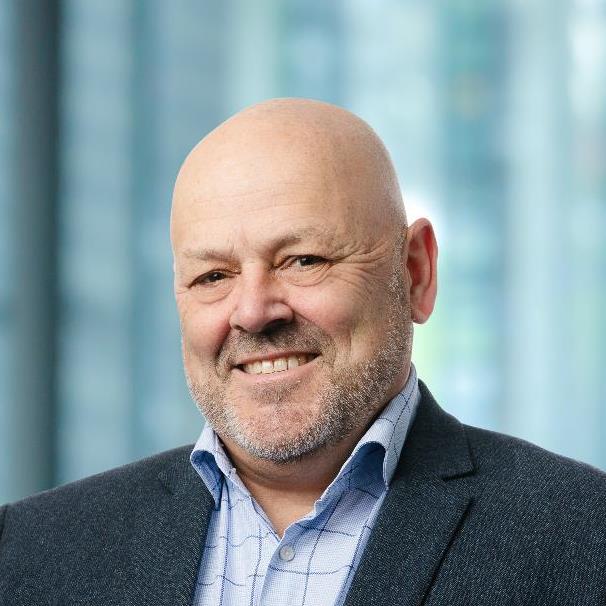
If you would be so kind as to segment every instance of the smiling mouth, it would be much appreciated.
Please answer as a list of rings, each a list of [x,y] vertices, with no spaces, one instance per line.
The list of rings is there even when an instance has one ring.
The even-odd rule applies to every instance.
[[[269,359],[262,359],[236,366],[239,369],[248,374],[270,374],[287,371],[304,365],[310,362],[316,358],[318,354],[298,354]]]

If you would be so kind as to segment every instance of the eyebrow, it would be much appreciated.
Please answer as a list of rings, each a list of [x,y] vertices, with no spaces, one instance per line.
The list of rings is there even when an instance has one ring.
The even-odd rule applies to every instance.
[[[268,247],[273,250],[277,250],[293,244],[299,243],[310,238],[314,238],[324,243],[332,241],[333,235],[329,230],[312,227],[300,228],[285,234],[273,240],[269,240]],[[184,257],[195,260],[202,261],[216,260],[221,261],[228,261],[233,260],[233,254],[216,249],[194,247],[196,248],[188,248],[183,251]]]

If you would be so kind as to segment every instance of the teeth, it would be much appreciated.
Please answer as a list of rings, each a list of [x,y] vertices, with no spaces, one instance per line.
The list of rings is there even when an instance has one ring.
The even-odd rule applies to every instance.
[[[263,374],[267,374],[272,373],[274,369],[273,366],[273,362],[271,361],[266,360],[262,361],[262,372]]]
[[[274,372],[275,371],[282,371],[287,370],[288,366],[287,359],[281,358],[274,360],[273,365]]]
[[[303,355],[290,356],[282,358],[278,358],[273,360],[267,360],[257,361],[243,365],[243,370],[249,374],[269,374],[289,370],[305,364],[313,359],[313,356]]]

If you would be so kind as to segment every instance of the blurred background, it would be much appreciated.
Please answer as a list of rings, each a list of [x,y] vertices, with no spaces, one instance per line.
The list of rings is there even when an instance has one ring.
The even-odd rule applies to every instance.
[[[0,2],[0,502],[8,501],[197,439],[203,421],[188,396],[181,366],[168,231],[171,190],[178,166],[192,145],[228,116],[251,103],[274,96],[306,96],[340,104],[364,117],[387,143],[396,165],[411,217],[426,215],[435,223],[440,247],[440,289],[436,311],[429,323],[417,329],[414,358],[419,372],[443,406],[466,422],[520,436],[555,451],[606,469],[606,0],[347,0],[328,2],[324,0],[4,0]]]

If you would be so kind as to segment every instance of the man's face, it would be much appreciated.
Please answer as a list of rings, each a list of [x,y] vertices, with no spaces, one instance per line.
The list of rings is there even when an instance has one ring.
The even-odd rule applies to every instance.
[[[249,155],[238,160],[222,154],[204,165],[203,179],[194,166],[182,180],[179,203],[173,215],[173,244],[175,255],[175,289],[181,324],[184,363],[191,395],[224,442],[265,460],[291,462],[354,433],[360,434],[388,399],[401,389],[407,376],[412,333],[405,275],[401,258],[401,241],[373,218],[372,201],[359,199],[367,194],[331,167],[306,156],[279,157]]]

